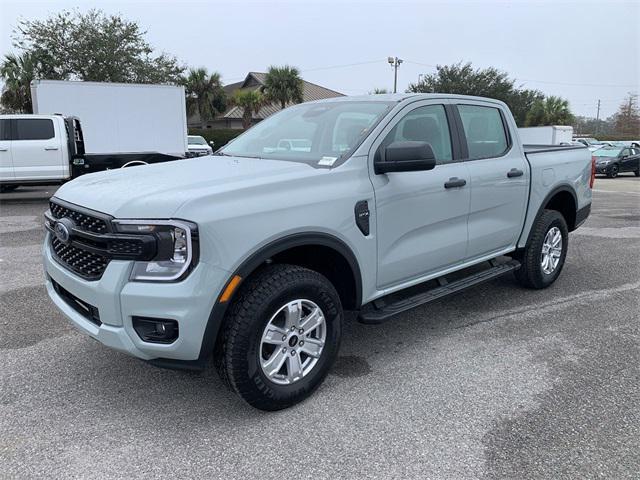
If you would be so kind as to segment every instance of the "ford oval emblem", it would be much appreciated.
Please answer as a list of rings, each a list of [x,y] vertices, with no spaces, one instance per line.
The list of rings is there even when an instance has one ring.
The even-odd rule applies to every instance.
[[[70,244],[71,237],[71,233],[69,228],[61,221],[57,221],[54,225],[54,233],[57,239],[62,243],[66,245]]]

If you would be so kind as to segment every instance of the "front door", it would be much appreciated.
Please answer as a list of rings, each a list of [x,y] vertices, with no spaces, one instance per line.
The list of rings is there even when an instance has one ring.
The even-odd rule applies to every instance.
[[[370,161],[371,166],[376,151],[396,141],[426,141],[431,145],[438,161],[434,170],[413,172],[399,172],[376,175],[370,170],[375,193],[377,233],[378,271],[377,286],[381,289],[404,283],[445,269],[463,260],[467,243],[467,219],[469,207],[470,191],[468,185],[451,186],[461,183],[450,179],[468,180],[467,166],[457,159],[457,146],[453,148],[449,117],[445,108],[445,101],[419,101],[408,106],[387,126],[373,146]]]
[[[527,205],[530,173],[528,165],[523,153],[515,145],[509,134],[509,119],[497,106],[475,101],[455,101],[462,126],[462,146],[470,177],[471,195],[468,228],[468,239],[467,260],[472,260],[506,250],[515,245],[521,232]]]
[[[66,170],[63,161],[63,153],[61,147],[61,139],[64,132],[59,132],[56,136],[53,119],[44,118],[18,118],[13,121],[12,153],[15,177],[16,180],[58,179],[63,178]]]

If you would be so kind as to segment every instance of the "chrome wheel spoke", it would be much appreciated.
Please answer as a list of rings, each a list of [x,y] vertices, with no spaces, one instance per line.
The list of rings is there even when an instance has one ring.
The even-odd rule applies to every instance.
[[[320,308],[316,307],[316,308],[312,310],[310,314],[305,317],[301,322],[299,326],[303,330],[305,334],[309,334],[314,330],[320,325],[324,323],[324,317]]]
[[[300,321],[302,313],[302,301],[290,302],[286,307],[285,314],[285,328],[289,329],[292,327],[297,327]]]
[[[278,373],[284,363],[287,359],[287,353],[282,350],[281,348],[277,348],[271,355],[267,361],[262,363],[262,367],[266,374],[271,377]]]
[[[301,361],[300,356],[296,354],[297,355],[289,355],[287,358],[287,377],[290,383],[298,379],[302,378],[303,374],[303,370]]]
[[[265,331],[262,338],[262,342],[270,344],[280,345],[284,342],[283,338],[287,336],[287,331],[284,329],[273,325],[269,325]]]
[[[318,339],[306,337],[304,340],[304,343],[300,348],[302,352],[310,356],[315,358],[319,358],[321,353],[324,346],[324,341]]]

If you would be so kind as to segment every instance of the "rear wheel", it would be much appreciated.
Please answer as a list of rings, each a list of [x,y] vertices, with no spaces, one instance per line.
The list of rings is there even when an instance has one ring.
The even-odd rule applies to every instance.
[[[20,186],[18,185],[1,185],[0,188],[0,193],[6,193],[11,192],[15,190]]]
[[[252,406],[264,410],[277,410],[289,407],[305,399],[322,383],[337,356],[341,335],[343,313],[339,297],[333,286],[325,277],[314,271],[291,265],[269,265],[249,280],[232,306],[225,323],[221,348],[217,353],[217,364],[220,375],[233,390]]]
[[[540,289],[548,287],[557,279],[563,267],[567,253],[568,241],[568,229],[565,219],[559,212],[552,210],[544,210],[534,225],[527,245],[520,256],[521,266],[515,273],[516,277],[521,284],[528,288]]]
[[[617,164],[613,164],[607,172],[607,177],[612,178],[618,177],[617,176],[619,172],[619,168]]]
[[[634,174],[636,177],[640,177],[640,169],[636,169],[634,172]]]

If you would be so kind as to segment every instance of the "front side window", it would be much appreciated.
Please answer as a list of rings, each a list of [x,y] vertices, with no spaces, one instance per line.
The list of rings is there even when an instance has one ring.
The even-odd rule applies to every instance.
[[[503,156],[508,147],[508,143],[504,125],[498,108],[472,105],[458,105],[458,110],[462,121],[467,143],[468,151],[468,157],[470,160]]]
[[[45,140],[53,138],[55,137],[54,130],[53,121],[49,119],[19,119],[15,120],[16,130],[14,137],[15,140]]]
[[[387,135],[381,146],[385,147],[395,142],[402,141],[420,141],[430,143],[436,158],[437,164],[447,163],[452,161],[452,152],[450,131],[444,107],[443,105],[430,105],[417,108],[406,115],[399,121]]]
[[[390,102],[368,101],[337,101],[330,102],[302,104],[290,107],[260,122],[221,149],[217,154],[245,157],[296,161],[310,164],[333,165],[343,157],[347,157],[359,143],[388,111],[394,104]]]

